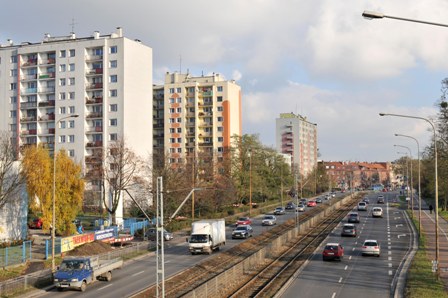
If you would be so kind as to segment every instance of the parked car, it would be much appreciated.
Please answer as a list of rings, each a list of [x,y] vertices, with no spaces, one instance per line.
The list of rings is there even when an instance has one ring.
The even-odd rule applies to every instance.
[[[308,202],[307,206],[310,207],[315,207],[317,204],[315,200],[312,200],[308,201]]]
[[[367,211],[367,203],[365,202],[359,202],[358,205],[357,210],[360,211]]]
[[[293,202],[288,202],[285,208],[287,210],[294,210],[296,206]]]
[[[351,212],[350,214],[349,212],[347,219],[348,223],[358,223],[360,222],[360,218],[359,214],[355,212]]]
[[[306,208],[304,204],[299,204],[296,209],[297,212],[304,212]]]
[[[338,243],[327,243],[325,247],[324,248],[322,255],[324,261],[330,260],[334,260],[336,259],[341,261],[343,257],[344,253],[344,250],[342,246]]]
[[[40,218],[36,218],[31,221],[30,221],[28,225],[30,229],[42,229],[43,225],[42,219]]]
[[[372,217],[383,217],[383,209],[380,207],[374,207],[372,210]]]
[[[377,199],[377,204],[384,204],[385,200],[384,202],[384,196],[383,195],[379,195]]]
[[[285,209],[282,207],[276,207],[274,211],[274,215],[284,215],[285,213]]]
[[[253,236],[253,230],[251,226],[249,225],[238,225],[232,232],[232,239],[240,238],[248,238]]]
[[[148,239],[148,240],[155,241],[157,236],[157,232],[156,228],[149,228],[145,233],[145,234]],[[171,240],[174,238],[172,233],[167,231],[165,228],[163,232],[164,238],[164,240],[167,241]]]
[[[366,255],[374,255],[378,257],[380,257],[381,250],[379,242],[376,240],[365,240],[361,248],[361,253],[363,256]]]
[[[273,215],[265,215],[262,221],[262,225],[265,226],[265,225],[270,226],[276,225],[276,217]]]
[[[357,235],[357,230],[355,225],[353,224],[344,224],[342,228],[341,235],[342,236],[347,236],[356,237]]]
[[[237,220],[236,225],[236,226],[243,225],[248,225],[252,224],[252,222],[250,218],[248,217],[241,217]]]

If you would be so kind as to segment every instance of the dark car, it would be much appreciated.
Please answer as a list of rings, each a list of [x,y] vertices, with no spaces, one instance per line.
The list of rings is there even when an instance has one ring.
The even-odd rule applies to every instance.
[[[379,197],[378,195],[377,203],[380,204],[384,204],[384,196],[380,195]]]
[[[43,227],[43,223],[41,218],[37,218],[33,219],[33,220],[29,222],[28,226],[30,227],[28,228],[35,229],[42,229]]]
[[[253,230],[251,226],[249,225],[241,225],[237,227],[232,231],[232,239],[241,238],[248,238],[253,236]]]
[[[370,202],[369,198],[367,197],[366,196],[363,200],[363,202],[365,202],[367,204],[371,203]]]
[[[357,230],[355,225],[353,224],[344,224],[342,228],[341,234],[342,238],[344,236],[356,237],[357,235]]]
[[[289,202],[285,207],[286,210],[294,210],[295,208],[295,204],[291,202]]]
[[[360,222],[360,218],[359,214],[355,212],[351,212],[350,214],[349,212],[347,219],[348,223],[358,223]]]
[[[341,261],[343,257],[344,253],[344,250],[342,246],[338,243],[327,243],[322,254],[323,260],[325,261],[330,260],[334,260],[336,259]]]
[[[315,200],[317,204],[319,204],[323,202],[322,199],[323,198],[318,198]]]
[[[156,228],[149,228],[146,232],[146,238],[147,236],[148,240],[155,241],[156,239],[157,234],[156,232]],[[172,240],[173,238],[173,234],[169,232],[165,229],[164,230],[164,240],[167,241]]]

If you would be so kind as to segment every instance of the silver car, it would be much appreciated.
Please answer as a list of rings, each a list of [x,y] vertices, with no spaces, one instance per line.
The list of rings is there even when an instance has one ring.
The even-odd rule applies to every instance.
[[[265,226],[271,226],[276,225],[276,217],[273,215],[268,215],[264,216],[264,217],[262,221],[262,225]]]
[[[380,257],[381,251],[380,245],[378,241],[376,240],[365,240],[361,248],[361,253],[363,256],[366,255],[373,255],[379,257]]]

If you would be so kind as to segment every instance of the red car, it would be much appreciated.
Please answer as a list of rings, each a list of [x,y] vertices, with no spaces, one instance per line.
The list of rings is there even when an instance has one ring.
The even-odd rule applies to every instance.
[[[314,200],[310,200],[307,205],[309,207],[315,207],[317,204],[318,203]]]
[[[327,243],[322,254],[324,262],[325,261],[330,260],[334,260],[336,259],[340,261],[342,260],[344,254],[344,250],[342,246],[338,243]]]
[[[251,225],[252,223],[251,219],[248,217],[240,217],[237,221],[235,225],[237,226],[242,225]]]
[[[28,224],[29,228],[34,229],[42,229],[43,225],[42,219],[41,218],[37,218],[35,219]]]

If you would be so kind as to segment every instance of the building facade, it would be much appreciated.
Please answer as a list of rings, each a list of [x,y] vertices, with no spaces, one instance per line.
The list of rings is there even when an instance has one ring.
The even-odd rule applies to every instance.
[[[175,166],[179,164],[184,164],[193,156],[208,156],[216,162],[220,162],[231,145],[231,136],[242,134],[241,95],[241,88],[233,81],[228,81],[218,74],[196,77],[187,74],[171,73],[166,73],[164,86],[154,86],[153,97],[153,117],[154,151],[162,153],[170,165]]]
[[[291,113],[282,113],[279,118],[276,119],[276,146],[279,153],[287,154],[291,155],[292,171],[298,173],[301,177],[305,177],[308,175],[316,168],[318,155],[317,136],[317,125],[308,121],[305,117]]]
[[[52,152],[65,149],[75,161],[82,164],[87,179],[92,176],[101,164],[109,143],[121,139],[138,154],[145,157],[152,153],[152,49],[144,45],[138,40],[131,40],[123,36],[122,29],[118,28],[113,34],[101,35],[98,31],[89,37],[77,38],[73,32],[70,36],[52,37],[46,34],[42,42],[14,44],[11,40],[8,44],[0,46],[0,130],[9,131],[18,149],[43,143]],[[98,184],[94,182],[86,186],[89,191],[100,191]]]

